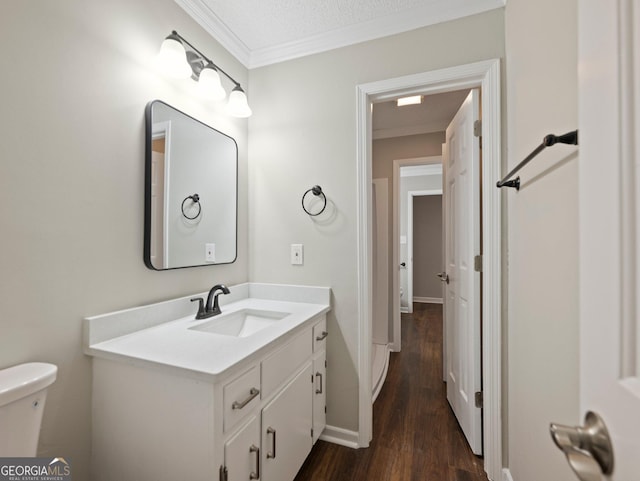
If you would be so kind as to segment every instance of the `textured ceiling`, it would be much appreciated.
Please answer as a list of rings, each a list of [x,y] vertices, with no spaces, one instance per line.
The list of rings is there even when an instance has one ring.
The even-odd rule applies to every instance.
[[[226,48],[248,67],[255,67],[390,35],[502,7],[506,0],[174,0]]]
[[[352,26],[378,18],[412,10],[425,4],[425,0],[268,0],[204,0],[207,6],[221,18],[222,18],[230,29],[238,35],[250,50],[257,50],[291,42],[341,28]]]

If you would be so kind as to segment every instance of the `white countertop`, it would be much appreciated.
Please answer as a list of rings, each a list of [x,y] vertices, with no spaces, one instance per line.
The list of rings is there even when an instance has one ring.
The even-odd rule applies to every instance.
[[[280,286],[291,292],[290,296],[273,285],[243,284],[229,289],[268,298],[233,296],[242,298],[229,303],[221,303],[222,312],[220,318],[242,309],[251,309],[283,312],[289,314],[270,326],[246,337],[236,337],[189,329],[195,326],[215,320],[218,316],[195,321],[196,303],[191,304],[188,297],[153,305],[85,319],[85,353],[96,357],[180,370],[193,377],[214,381],[229,369],[255,357],[275,343],[298,333],[313,319],[329,311],[330,288],[294,286]],[[175,311],[176,304],[189,308],[193,313],[187,316],[149,326],[149,312],[157,312],[161,309]],[[113,334],[105,333],[111,326],[119,326]],[[125,323],[130,332],[120,335]],[[310,289],[310,296],[299,289]],[[283,296],[299,302],[282,300]],[[140,328],[131,332],[137,324]]]

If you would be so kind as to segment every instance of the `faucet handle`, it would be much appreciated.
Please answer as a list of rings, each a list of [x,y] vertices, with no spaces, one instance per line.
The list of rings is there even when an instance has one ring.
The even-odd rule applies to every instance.
[[[198,311],[196,315],[196,319],[201,319],[205,317],[206,317],[206,315],[204,305],[204,299],[201,297],[197,298],[194,298],[190,299],[192,303],[193,302],[197,301],[199,302]]]

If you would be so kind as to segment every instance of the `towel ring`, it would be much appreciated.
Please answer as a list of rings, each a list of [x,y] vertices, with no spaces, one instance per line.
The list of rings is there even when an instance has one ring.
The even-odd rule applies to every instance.
[[[202,207],[199,201],[199,196],[197,193],[190,196],[187,196],[182,202],[181,208],[182,214],[186,219],[193,220],[197,219],[200,216]],[[188,216],[185,212],[185,202],[189,199],[191,199],[193,204],[197,204],[198,205],[198,209],[197,213],[193,216],[192,217]]]
[[[316,216],[320,214],[326,209],[327,199],[320,186],[319,185],[315,185],[304,193],[302,197],[302,208],[308,215],[312,216]],[[320,211],[316,213],[312,213],[308,211],[304,204],[305,198],[310,192],[315,196],[322,196],[323,200],[323,206]]]

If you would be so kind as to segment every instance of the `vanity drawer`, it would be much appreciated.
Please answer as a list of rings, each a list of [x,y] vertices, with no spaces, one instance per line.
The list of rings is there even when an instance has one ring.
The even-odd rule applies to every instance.
[[[328,335],[327,329],[326,316],[323,316],[321,321],[315,324],[313,328],[313,353],[318,352],[326,348],[326,339]]]
[[[262,362],[262,399],[266,398],[272,393],[311,356],[312,348],[311,335],[313,331],[309,328],[263,361]]]
[[[256,406],[260,403],[260,371],[257,365],[255,366],[237,378],[224,386],[223,390],[224,422],[224,432],[230,429]]]

